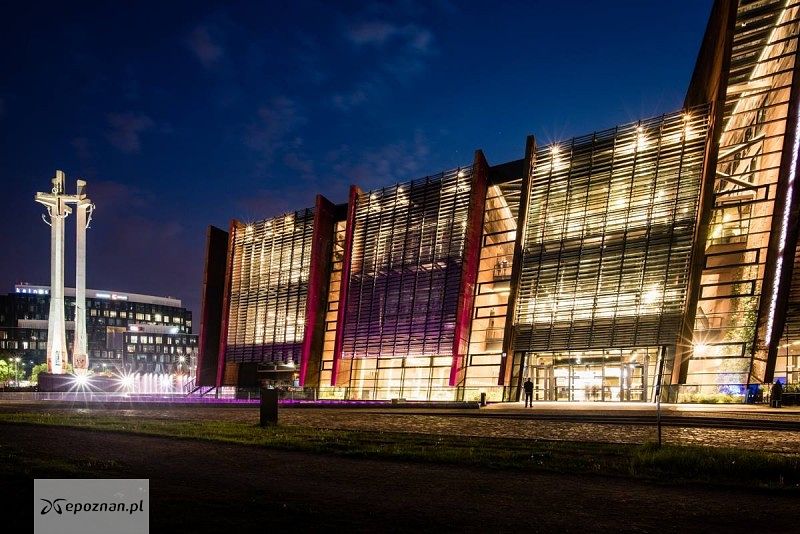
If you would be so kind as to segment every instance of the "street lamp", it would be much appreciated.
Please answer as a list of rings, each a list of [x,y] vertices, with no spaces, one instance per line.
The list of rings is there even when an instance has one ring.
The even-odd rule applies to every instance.
[[[19,376],[18,369],[19,363],[22,359],[20,357],[16,357],[15,359],[14,357],[15,369],[16,386],[19,387]]]

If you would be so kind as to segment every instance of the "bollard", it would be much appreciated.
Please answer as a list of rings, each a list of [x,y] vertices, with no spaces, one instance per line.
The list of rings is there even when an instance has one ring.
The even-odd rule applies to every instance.
[[[481,407],[485,407],[487,404],[486,398],[486,394],[485,392],[481,392],[480,395],[480,405]]]
[[[264,427],[278,424],[278,390],[275,389],[261,388],[260,409],[260,426]]]

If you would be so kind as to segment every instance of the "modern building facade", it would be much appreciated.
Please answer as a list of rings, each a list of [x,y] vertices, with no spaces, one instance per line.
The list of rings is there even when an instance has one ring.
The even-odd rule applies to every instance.
[[[522,159],[490,167],[481,151],[461,168],[367,192],[352,185],[347,204],[335,205],[319,195],[314,207],[256,222],[233,221],[228,231],[209,228],[197,380],[208,386],[253,386],[266,380],[314,388],[322,398],[471,400],[484,393],[492,400],[517,400],[523,379],[532,378],[537,400],[606,401],[653,401],[659,384],[666,400],[744,400],[748,387],[773,382],[800,383],[800,291],[797,166],[800,149],[800,80],[797,61],[800,0],[718,0],[714,6],[682,110],[545,146],[528,137]]]
[[[111,372],[117,374],[145,374],[149,373],[168,374],[193,372],[196,366],[197,346],[197,335],[192,333],[192,312],[183,308],[179,299],[118,292],[86,289],[87,332],[90,368],[96,372]],[[12,294],[0,295],[0,350],[17,354],[37,364],[46,362],[48,326],[48,315],[50,308],[50,287],[25,284],[17,284]],[[68,352],[73,348],[75,307],[73,288],[65,288],[65,312]]]

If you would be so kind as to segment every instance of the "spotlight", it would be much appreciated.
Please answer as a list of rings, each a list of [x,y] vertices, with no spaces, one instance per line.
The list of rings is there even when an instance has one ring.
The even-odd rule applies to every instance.
[[[82,388],[87,386],[89,382],[89,379],[87,375],[83,374],[78,374],[80,375],[75,375],[73,380],[76,386],[80,387]]]
[[[119,381],[122,386],[126,388],[132,388],[134,383],[134,377],[132,374],[128,374],[120,377]]]

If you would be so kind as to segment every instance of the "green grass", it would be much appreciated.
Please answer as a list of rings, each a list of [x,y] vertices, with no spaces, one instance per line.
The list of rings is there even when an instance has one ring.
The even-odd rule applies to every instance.
[[[263,428],[250,423],[212,420],[188,422],[158,419],[135,419],[113,416],[87,416],[45,413],[0,413],[0,422],[85,428],[100,431],[119,432],[221,442],[283,450],[328,454],[351,457],[464,465],[507,469],[526,469],[565,473],[590,473],[674,482],[690,482],[800,489],[800,456],[772,454],[755,451],[694,446],[618,444],[430,435],[426,434],[323,429],[298,426],[278,426]],[[109,466],[95,465],[92,470],[117,469],[118,465]]]
[[[5,476],[22,475],[33,478],[45,476],[66,476],[80,478],[93,474],[100,475],[122,468],[119,462],[111,460],[99,460],[91,458],[85,458],[74,460],[66,460],[50,457],[35,457],[28,451],[15,448],[4,448],[0,452],[0,475]]]

